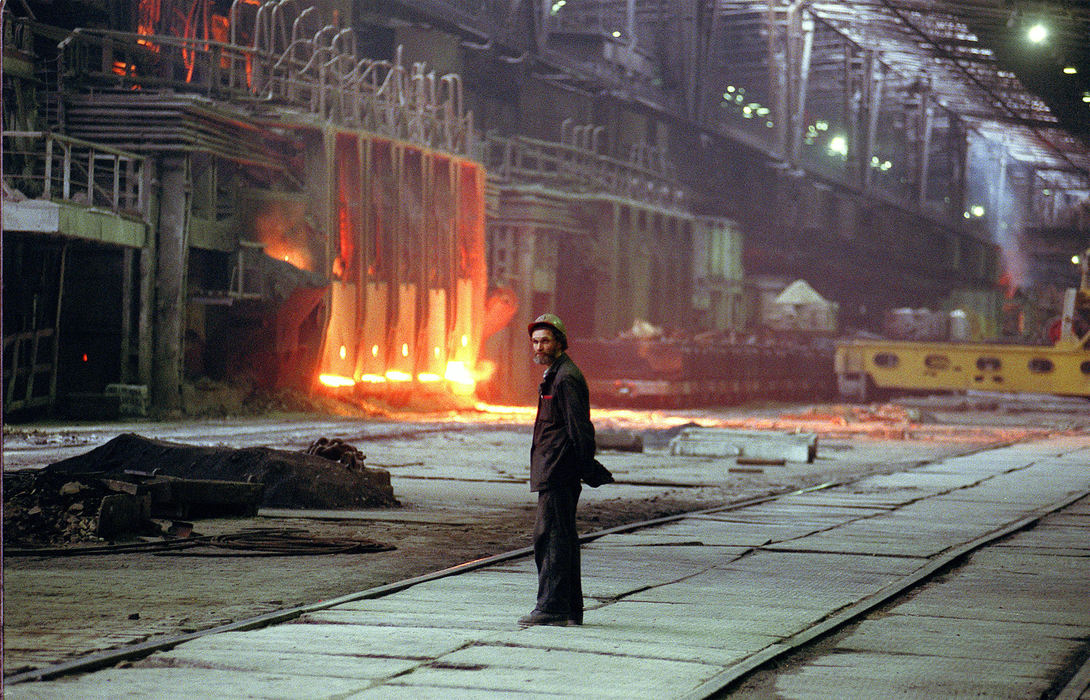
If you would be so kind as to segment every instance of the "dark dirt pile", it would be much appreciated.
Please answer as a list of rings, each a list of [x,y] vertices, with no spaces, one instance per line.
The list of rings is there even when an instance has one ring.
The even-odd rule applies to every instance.
[[[335,509],[348,508],[397,507],[399,503],[394,496],[388,471],[364,466],[362,457],[351,445],[329,451],[329,441],[317,450],[338,457],[332,460],[319,455],[257,447],[239,449],[195,446],[150,439],[134,434],[123,434],[84,454],[48,465],[43,471],[72,475],[101,472],[110,473],[133,472],[190,479],[202,479],[261,483],[265,487],[262,505],[266,507]]]

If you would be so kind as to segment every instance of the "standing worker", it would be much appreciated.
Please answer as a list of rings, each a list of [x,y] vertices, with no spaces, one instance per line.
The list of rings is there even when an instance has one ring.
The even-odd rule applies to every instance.
[[[546,367],[540,387],[531,454],[530,482],[532,492],[538,492],[538,501],[534,533],[534,550],[538,573],[537,603],[533,611],[518,621],[521,626],[582,624],[583,614],[579,544],[576,526],[576,508],[581,489],[580,480],[594,462],[595,447],[594,428],[590,420],[589,393],[585,378],[577,366],[564,352],[568,345],[564,324],[555,314],[543,314],[528,326],[535,362]]]

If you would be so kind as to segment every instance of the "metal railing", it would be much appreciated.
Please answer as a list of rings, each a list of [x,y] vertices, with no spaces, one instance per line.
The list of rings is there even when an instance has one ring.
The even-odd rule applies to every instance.
[[[360,58],[353,31],[328,24],[319,26],[311,6],[293,15],[288,11],[295,3],[271,0],[256,6],[237,0],[230,9],[231,37],[227,42],[188,37],[140,34],[96,29],[77,29],[59,45],[61,83],[79,90],[91,84],[127,90],[163,90],[200,94],[211,98],[297,108],[324,119],[454,153],[468,154],[473,152],[473,114],[465,109],[461,77],[455,73],[438,76],[422,63],[403,66],[400,47],[393,61]]]
[[[10,195],[18,197],[17,192],[26,198],[68,202],[109,210],[115,213],[141,217],[145,210],[144,169],[145,160],[142,156],[107,146],[50,132],[34,131],[3,131],[3,168],[5,189],[11,190]]]
[[[624,36],[627,41],[631,41],[632,37],[627,36],[631,28],[631,20],[625,3],[610,2],[566,2],[554,2],[546,15],[546,21],[550,31],[563,31],[592,32],[612,35],[615,31]]]
[[[662,206],[679,207],[687,201],[687,192],[674,175],[672,165],[658,149],[645,145],[633,146],[627,162],[597,153],[597,140],[601,127],[588,126],[571,127],[563,129],[566,142],[554,142],[522,137],[502,137],[490,134],[486,139],[485,160],[491,178],[501,182],[528,182],[545,184],[563,189],[625,197]]]

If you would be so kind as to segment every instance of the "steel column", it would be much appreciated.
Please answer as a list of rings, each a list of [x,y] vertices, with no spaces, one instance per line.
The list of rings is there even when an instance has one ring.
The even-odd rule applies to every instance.
[[[851,182],[857,184],[861,181],[862,174],[861,157],[861,136],[860,119],[862,111],[863,97],[860,76],[856,69],[855,62],[857,55],[853,44],[844,40],[843,44],[844,54],[843,72],[844,90],[842,110],[848,139],[848,153],[846,167],[846,177]]]
[[[49,400],[50,406],[55,405],[56,401],[59,370],[59,348],[62,332],[61,322],[67,262],[70,245],[70,241],[65,241],[61,249],[58,278],[58,290],[55,310],[52,355],[52,365],[50,377]],[[30,364],[31,373],[28,378],[27,399],[29,399],[32,388],[34,363],[38,362],[36,350]],[[35,310],[33,324],[37,328],[37,311]],[[17,364],[13,364],[13,368],[17,368]]]
[[[134,278],[133,272],[134,254],[134,249],[126,247],[122,252],[122,298],[120,340],[120,383],[132,383],[130,368],[132,345],[131,331],[132,319],[132,302]]]
[[[772,102],[772,112],[775,116],[772,155],[784,158],[787,152],[788,124],[789,111],[788,100],[786,42],[780,40],[781,35],[777,20],[777,10],[778,0],[769,0],[766,20],[768,40],[769,93]]]
[[[158,194],[150,185],[157,180],[158,162],[151,157],[145,161],[139,177],[139,208],[145,221],[149,222],[145,245],[140,253],[139,262],[140,276],[138,324],[138,358],[137,377],[138,383],[153,388],[153,377],[155,337],[154,321],[157,261],[157,209],[159,201]]]
[[[930,151],[933,126],[934,107],[931,102],[930,90],[921,94],[918,133],[917,153],[916,194],[916,203],[922,207],[926,203],[927,197]]]
[[[163,159],[160,179],[157,270],[156,276],[154,376],[152,390],[155,404],[167,411],[181,409],[181,382],[183,366],[183,350],[182,345],[184,329],[188,246],[188,226],[190,202],[188,157],[182,156],[170,156]]]
[[[811,60],[814,25],[812,18],[806,17],[799,2],[789,9],[787,28],[787,44],[788,58],[786,64],[790,85],[787,95],[791,101],[790,120],[787,126],[789,135],[787,159],[791,164],[797,166],[800,158],[802,140],[805,129],[805,109]]]
[[[882,68],[875,51],[867,50],[865,56],[864,69],[863,92],[865,99],[867,120],[863,146],[860,152],[860,166],[862,170],[862,185],[864,189],[869,189],[872,182],[872,169],[870,165],[875,149],[883,83]]]

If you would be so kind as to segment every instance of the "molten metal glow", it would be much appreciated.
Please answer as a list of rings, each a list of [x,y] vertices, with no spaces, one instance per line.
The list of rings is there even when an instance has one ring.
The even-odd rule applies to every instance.
[[[432,383],[440,381],[442,379],[439,375],[432,373],[421,373],[417,375],[418,382],[427,383]]]
[[[469,393],[475,390],[476,380],[462,361],[450,361],[447,365],[444,378],[453,385],[452,389],[457,392],[462,393],[462,392]]]
[[[319,377],[319,381],[324,385],[331,387],[350,387],[355,385],[355,381],[351,378],[338,375],[328,374],[321,374]]]
[[[276,244],[266,247],[266,252],[271,256],[282,260],[300,269],[309,269],[310,265],[309,255],[301,251],[285,249]]]
[[[156,33],[157,27],[162,17],[162,10],[160,0],[140,0],[138,12],[137,33],[143,35],[152,35]],[[156,44],[144,39],[138,39],[137,43],[146,47],[154,52],[158,52],[159,48]]]
[[[266,255],[272,258],[285,261],[300,269],[311,271],[316,269],[312,255],[307,246],[308,230],[303,217],[304,209],[295,203],[269,202],[255,215],[252,222],[254,237],[263,244]]]
[[[378,384],[386,382],[386,377],[382,375],[374,374],[364,374],[360,377],[360,381],[366,383]]]
[[[412,380],[412,375],[398,370],[388,370],[385,374],[386,379],[392,382],[408,382]]]
[[[341,345],[339,349],[339,356],[342,360],[346,359],[347,355],[347,349],[345,345]]]

